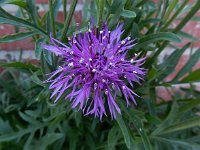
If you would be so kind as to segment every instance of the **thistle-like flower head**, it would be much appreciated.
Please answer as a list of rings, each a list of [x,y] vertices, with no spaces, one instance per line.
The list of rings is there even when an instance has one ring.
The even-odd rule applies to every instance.
[[[93,25],[87,32],[74,35],[69,41],[68,46],[51,37],[52,45],[43,44],[43,48],[54,53],[63,59],[62,65],[55,71],[51,73],[49,79],[45,81],[50,83],[49,89],[53,91],[50,97],[55,99],[54,102],[57,102],[64,93],[66,93],[65,99],[70,100],[72,104],[72,108],[78,107],[86,115],[92,114],[96,117],[102,118],[103,114],[107,116],[108,110],[109,110],[112,119],[117,117],[117,113],[121,113],[120,108],[116,101],[117,94],[121,93],[124,97],[128,106],[132,100],[136,104],[135,98],[136,94],[131,89],[135,83],[140,83],[140,82],[145,74],[145,69],[141,68],[141,66],[144,62],[146,58],[137,59],[136,53],[131,59],[126,57],[127,51],[136,44],[134,38],[133,41],[130,37],[120,40],[123,30],[122,31],[123,24],[119,24],[113,32],[109,31],[107,26],[105,23],[101,30]]]

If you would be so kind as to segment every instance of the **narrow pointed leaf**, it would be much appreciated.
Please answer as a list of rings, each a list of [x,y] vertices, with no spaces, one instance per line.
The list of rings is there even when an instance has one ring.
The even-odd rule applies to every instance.
[[[32,36],[38,33],[34,31],[29,31],[31,32],[21,32],[13,34],[11,34],[4,36],[0,38],[0,43],[5,42],[14,42],[15,41],[24,39]]]

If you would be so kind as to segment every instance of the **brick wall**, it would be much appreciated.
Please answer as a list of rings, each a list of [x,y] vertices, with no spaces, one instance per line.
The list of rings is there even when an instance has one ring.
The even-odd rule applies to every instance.
[[[18,41],[11,43],[0,43],[0,59],[4,59],[10,57],[9,59],[15,59],[19,58],[20,50],[23,49],[23,57],[26,59],[34,59],[34,43],[30,40],[32,39],[26,39],[24,40]],[[196,37],[200,37],[200,22],[191,21],[184,27],[183,31],[185,31]],[[189,49],[182,57],[176,67],[176,72],[170,75],[166,80],[167,81],[171,80],[179,70],[183,67],[184,67],[185,62],[188,60],[190,51]],[[5,36],[3,35],[11,34],[15,32],[15,29],[13,25],[0,24],[0,37]],[[39,15],[43,16],[44,12],[48,9],[48,0],[36,0],[36,3],[39,9]],[[82,18],[82,13],[81,11],[83,7],[84,0],[79,0],[75,13],[75,18],[76,22],[81,22]],[[167,99],[171,99],[170,95],[161,87],[160,86],[157,90],[159,94],[158,95],[162,98]],[[13,5],[6,5],[2,7],[7,11],[11,13],[15,13],[17,9],[17,7]],[[62,7],[60,7],[56,20],[63,23],[64,17],[62,10]],[[170,49],[166,49],[164,53],[162,53],[160,57],[160,58],[162,62],[163,57],[171,52],[171,50]],[[193,46],[195,50],[196,49],[200,47],[200,41],[195,41],[197,42],[193,42]],[[190,40],[184,39],[182,40],[184,41],[179,44],[176,45],[178,46],[182,46],[188,42]],[[200,60],[194,68],[193,67],[194,70],[200,68]],[[172,27],[176,26],[178,22],[176,22],[171,25]],[[191,4],[197,1],[195,0],[190,0]],[[200,11],[197,15],[195,16],[200,16]],[[69,4],[67,8],[68,10],[69,8]],[[71,2],[68,0],[68,4],[69,3]],[[159,91],[161,90],[162,92]]]

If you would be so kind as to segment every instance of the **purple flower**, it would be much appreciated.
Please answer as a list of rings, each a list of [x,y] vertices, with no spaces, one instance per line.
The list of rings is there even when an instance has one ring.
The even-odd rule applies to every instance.
[[[69,40],[69,46],[66,45],[51,37],[52,45],[43,45],[43,48],[54,53],[63,58],[63,63],[57,70],[51,73],[49,79],[44,82],[50,83],[49,89],[52,90],[51,98],[55,98],[56,103],[64,93],[71,92],[64,97],[72,102],[72,108],[78,107],[86,115],[92,114],[96,117],[102,118],[103,114],[107,116],[107,110],[105,106],[107,105],[112,118],[116,119],[117,113],[121,113],[120,109],[116,101],[116,96],[121,93],[124,97],[128,106],[132,100],[136,104],[134,97],[137,96],[127,85],[129,83],[132,88],[136,82],[140,84],[140,82],[145,74],[145,70],[140,66],[144,64],[145,58],[137,59],[136,53],[133,58],[127,59],[126,55],[129,49],[136,45],[130,37],[120,40],[123,30],[122,31],[123,24],[119,24],[113,32],[109,31],[107,26],[105,23],[101,30],[93,25],[86,33],[75,35]]]

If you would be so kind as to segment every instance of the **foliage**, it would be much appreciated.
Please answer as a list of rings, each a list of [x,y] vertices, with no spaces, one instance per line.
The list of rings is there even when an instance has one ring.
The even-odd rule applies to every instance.
[[[26,32],[20,32],[2,37],[0,42],[11,42],[31,37],[35,45],[35,54],[41,65],[36,65],[28,64],[22,61],[4,63],[0,63],[0,66],[5,68],[0,75],[0,149],[4,150],[33,149],[48,150],[77,149],[124,149],[148,150],[185,149],[195,150],[200,149],[200,119],[199,115],[200,109],[200,94],[192,83],[200,81],[199,70],[192,72],[192,68],[197,62],[199,58],[199,50],[191,55],[184,68],[183,67],[173,80],[169,81],[164,80],[168,75],[174,72],[178,61],[185,51],[190,48],[193,41],[199,39],[181,30],[189,20],[200,21],[199,16],[195,16],[196,12],[200,9],[200,0],[191,3],[187,0],[182,1],[174,0],[160,0],[156,2],[149,0],[103,0],[85,1],[83,9],[83,21],[78,31],[73,16],[77,1],[73,0],[68,13],[64,7],[64,13],[66,17],[64,24],[58,23],[55,18],[62,0],[49,1],[49,10],[42,17],[38,15],[37,9],[34,0],[4,0],[0,2],[1,5],[12,4],[18,6],[18,11],[15,16],[10,14],[0,7],[0,24],[11,24],[19,28],[25,28]],[[49,35],[51,31],[53,36],[67,43],[65,35],[70,36],[76,32],[83,32],[87,30],[87,24],[91,17],[95,18],[96,24],[101,25],[102,21],[106,20],[111,30],[115,27],[118,22],[124,22],[124,36],[130,35],[131,37],[138,38],[138,45],[128,52],[130,56],[137,52],[141,57],[150,53],[144,66],[149,70],[146,79],[142,86],[135,86],[134,91],[143,97],[137,99],[138,106],[127,109],[125,104],[120,100],[124,97],[118,97],[117,100],[123,111],[116,121],[105,118],[101,121],[91,116],[84,117],[78,110],[72,110],[68,101],[60,101],[56,104],[53,104],[49,97],[48,85],[44,84],[45,75],[57,68],[59,61],[57,57],[44,50],[40,46],[41,42],[49,42]],[[190,88],[182,88],[181,90],[184,94],[177,93],[173,94],[171,102],[162,101],[157,103],[156,87],[162,86],[168,88],[181,83],[187,83],[191,85]],[[159,64],[158,58],[166,47],[175,50],[165,59]],[[180,48],[173,42],[180,42],[183,38],[188,38],[191,42]],[[174,22],[178,23],[176,27],[169,26]]]

